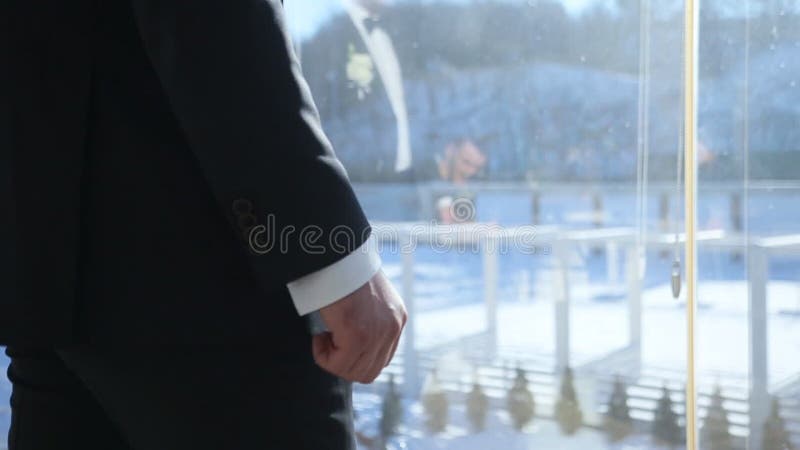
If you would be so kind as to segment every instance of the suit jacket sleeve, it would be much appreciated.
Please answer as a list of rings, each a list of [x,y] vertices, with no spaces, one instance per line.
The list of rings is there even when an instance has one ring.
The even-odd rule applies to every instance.
[[[174,112],[220,205],[248,253],[257,276],[268,290],[285,288],[288,283],[337,262],[365,243],[369,235],[369,225],[355,197],[343,168],[322,131],[317,113],[285,29],[281,3],[276,0],[131,0],[135,18],[144,45]]]

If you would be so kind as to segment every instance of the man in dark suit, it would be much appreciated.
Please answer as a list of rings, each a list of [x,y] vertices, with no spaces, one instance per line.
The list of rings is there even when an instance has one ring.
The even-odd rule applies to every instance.
[[[34,2],[10,0],[2,2],[0,153],[3,209],[0,242],[4,283],[0,287],[0,339],[11,359],[8,375],[13,384],[10,450],[89,449],[175,450],[188,449],[354,449],[350,381],[371,382],[390,361],[406,318],[402,301],[382,274],[368,223],[325,136],[284,30],[281,4],[276,0],[87,0]],[[316,317],[328,330],[311,336],[308,315]]]

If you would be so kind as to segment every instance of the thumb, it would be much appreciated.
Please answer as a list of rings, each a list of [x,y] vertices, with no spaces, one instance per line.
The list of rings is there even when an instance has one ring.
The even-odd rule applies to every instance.
[[[327,332],[314,335],[312,338],[312,352],[315,362],[320,366],[324,368],[326,367],[330,359],[333,348],[332,334]]]

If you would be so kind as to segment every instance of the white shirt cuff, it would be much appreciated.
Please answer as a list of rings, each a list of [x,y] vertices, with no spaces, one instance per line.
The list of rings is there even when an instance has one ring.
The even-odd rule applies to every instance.
[[[296,309],[301,316],[318,310],[336,302],[365,284],[381,269],[381,260],[376,247],[375,240],[371,236],[363,245],[342,259],[324,268],[286,284]]]

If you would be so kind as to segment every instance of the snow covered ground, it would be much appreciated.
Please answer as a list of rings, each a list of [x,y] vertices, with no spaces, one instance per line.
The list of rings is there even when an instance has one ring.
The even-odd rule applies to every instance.
[[[697,291],[701,307],[697,318],[698,372],[705,373],[747,376],[749,356],[746,281],[701,282]],[[672,298],[669,286],[664,285],[645,290],[643,294],[642,335],[643,364],[663,369],[684,370],[686,363],[686,315],[683,302]],[[628,312],[626,302],[614,303],[577,303],[571,310],[571,340],[572,364],[578,366],[624,347],[628,341]],[[775,280],[768,285],[769,317],[769,368],[772,379],[777,381],[800,373],[800,317],[781,313],[798,310],[800,284]],[[555,326],[553,304],[547,301],[532,301],[525,303],[501,303],[498,310],[498,346],[528,349],[532,355],[553,354],[555,349]],[[422,312],[417,317],[417,344],[420,350],[487,330],[484,305],[476,303],[467,305]]]

